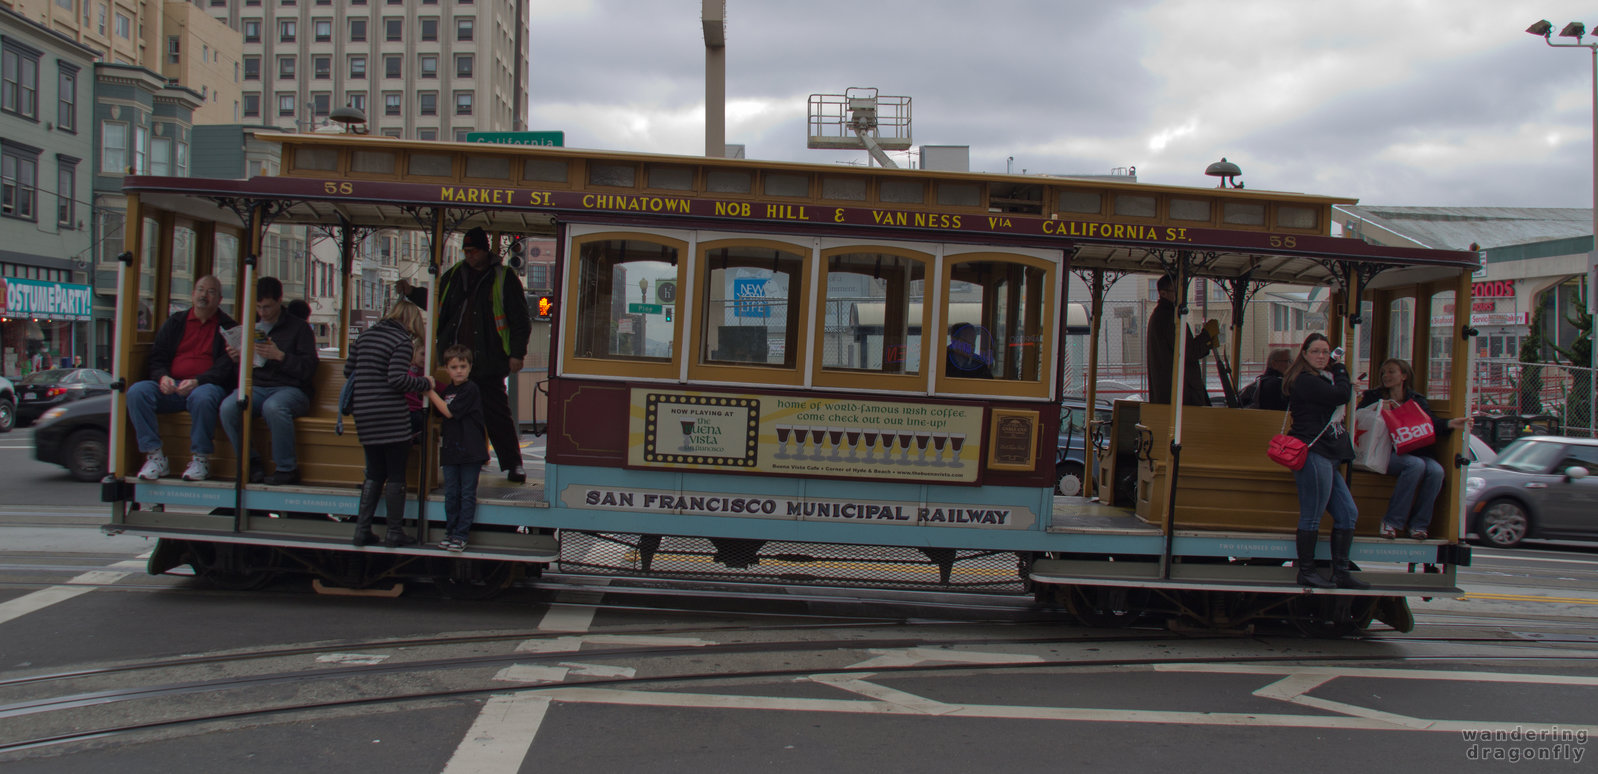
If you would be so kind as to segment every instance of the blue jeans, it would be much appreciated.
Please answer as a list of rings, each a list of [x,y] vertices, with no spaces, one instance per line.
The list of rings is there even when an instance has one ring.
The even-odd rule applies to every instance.
[[[1354,530],[1358,515],[1356,506],[1344,478],[1338,474],[1337,465],[1328,457],[1309,451],[1305,466],[1294,473],[1299,495],[1300,518],[1298,525],[1299,530],[1318,531],[1322,514],[1328,510],[1332,513],[1334,530]]]
[[[444,504],[446,516],[446,537],[465,541],[475,518],[476,504],[476,494],[481,465],[476,463],[453,465],[442,465],[444,489]]]
[[[190,441],[192,454],[209,456],[214,450],[213,440],[218,416],[218,407],[226,394],[223,387],[213,384],[200,384],[185,397],[178,394],[162,394],[156,381],[146,380],[134,383],[125,394],[129,419],[133,426],[138,447],[141,452],[147,453],[162,450],[162,443],[156,418],[157,414],[188,412],[192,420]]]
[[[260,386],[252,388],[250,405],[252,416],[265,418],[271,439],[272,454],[277,472],[296,470],[297,460],[295,441],[294,418],[308,413],[311,404],[305,392],[294,386]],[[243,436],[243,411],[238,402],[239,391],[235,390],[222,405],[220,413],[223,428],[234,448],[242,453],[241,445]]]
[[[1443,485],[1444,473],[1441,463],[1430,457],[1407,454],[1395,454],[1389,461],[1387,474],[1397,477],[1394,491],[1382,523],[1397,530],[1411,529],[1426,530],[1431,522],[1435,503]]]

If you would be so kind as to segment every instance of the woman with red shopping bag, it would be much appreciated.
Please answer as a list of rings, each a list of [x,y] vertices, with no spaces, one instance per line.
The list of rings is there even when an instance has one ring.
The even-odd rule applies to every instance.
[[[1309,445],[1304,466],[1293,473],[1299,496],[1300,515],[1296,536],[1298,585],[1319,588],[1367,589],[1370,585],[1351,576],[1349,556],[1353,541],[1358,512],[1346,482],[1336,469],[1355,455],[1348,435],[1336,413],[1352,396],[1353,388],[1345,365],[1334,360],[1327,336],[1314,332],[1306,338],[1297,357],[1283,377],[1283,391],[1287,398],[1292,424],[1287,434]],[[1320,519],[1329,510],[1334,520],[1331,539],[1332,577],[1330,581],[1316,571],[1314,563]]]
[[[1387,474],[1398,478],[1380,529],[1381,537],[1394,538],[1407,531],[1409,538],[1426,540],[1436,500],[1444,481],[1444,472],[1440,462],[1422,451],[1434,443],[1437,436],[1451,428],[1461,429],[1470,427],[1470,419],[1439,420],[1430,410],[1427,400],[1412,389],[1413,371],[1409,363],[1401,359],[1391,358],[1382,363],[1377,374],[1380,386],[1364,392],[1359,403],[1360,409],[1380,402],[1383,417],[1393,434],[1394,452],[1388,463]]]

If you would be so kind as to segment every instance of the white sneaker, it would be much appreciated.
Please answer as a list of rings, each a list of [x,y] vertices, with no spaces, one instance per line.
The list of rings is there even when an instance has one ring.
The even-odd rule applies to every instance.
[[[153,481],[169,474],[170,470],[168,460],[160,450],[153,452],[147,453],[147,458],[137,475],[139,479]]]
[[[209,473],[208,458],[201,455],[195,455],[186,468],[181,478],[186,481],[202,481],[208,478]]]

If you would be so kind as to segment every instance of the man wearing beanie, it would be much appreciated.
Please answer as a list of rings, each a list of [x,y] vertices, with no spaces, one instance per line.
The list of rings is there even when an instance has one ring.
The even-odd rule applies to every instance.
[[[474,357],[470,380],[479,387],[486,431],[502,469],[510,482],[525,482],[517,429],[511,414],[505,380],[522,368],[531,332],[531,321],[522,284],[517,274],[503,265],[498,255],[490,251],[488,235],[483,229],[474,227],[464,235],[462,245],[465,260],[447,269],[440,278],[439,311],[435,355],[459,343],[472,349]],[[427,288],[413,288],[402,279],[398,290],[421,307],[427,308]]]

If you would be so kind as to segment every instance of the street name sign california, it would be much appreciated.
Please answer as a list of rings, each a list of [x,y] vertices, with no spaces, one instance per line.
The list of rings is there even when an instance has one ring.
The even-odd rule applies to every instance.
[[[564,131],[511,131],[509,132],[468,132],[465,141],[472,143],[480,143],[564,147]]]

